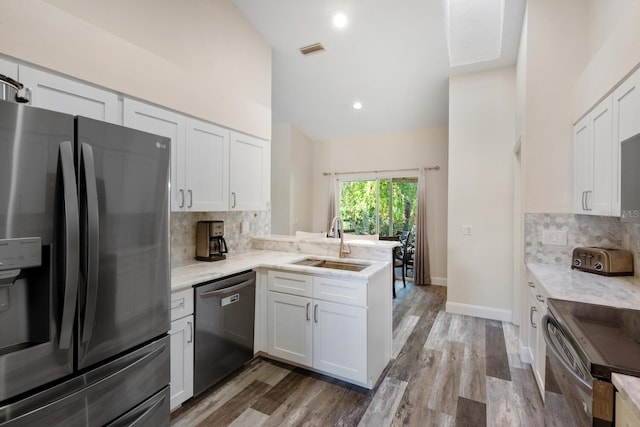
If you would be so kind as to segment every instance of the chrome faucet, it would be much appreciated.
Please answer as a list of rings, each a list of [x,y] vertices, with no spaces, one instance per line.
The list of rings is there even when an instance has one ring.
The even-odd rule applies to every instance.
[[[330,230],[332,234],[331,235],[332,237],[337,238],[336,233],[338,233],[340,240],[339,253],[339,257],[342,258],[347,254],[350,253],[350,248],[345,248],[344,241],[344,236],[343,221],[339,216],[335,216],[332,221]]]

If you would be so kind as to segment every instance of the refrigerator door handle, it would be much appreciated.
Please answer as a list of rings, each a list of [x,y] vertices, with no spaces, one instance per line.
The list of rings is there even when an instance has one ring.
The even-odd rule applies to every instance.
[[[60,330],[59,349],[69,349],[71,345],[75,310],[77,298],[79,255],[79,211],[72,145],[70,141],[64,141],[59,144],[59,167],[62,173],[65,227],[65,258],[64,281],[64,292]]]
[[[86,200],[87,216],[87,234],[86,232],[87,246],[86,285],[87,286],[84,317],[82,329],[82,343],[88,342],[92,334],[96,308],[97,300],[99,252],[99,219],[98,202],[95,167],[93,152],[92,147],[88,144],[83,142],[81,145],[81,179],[83,179]]]

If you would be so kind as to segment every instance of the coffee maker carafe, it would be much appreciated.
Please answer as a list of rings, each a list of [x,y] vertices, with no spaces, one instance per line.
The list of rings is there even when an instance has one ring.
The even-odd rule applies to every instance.
[[[224,232],[224,221],[198,221],[196,233],[196,259],[202,261],[213,261],[222,260],[226,258],[224,254],[228,252],[225,240],[223,236]]]

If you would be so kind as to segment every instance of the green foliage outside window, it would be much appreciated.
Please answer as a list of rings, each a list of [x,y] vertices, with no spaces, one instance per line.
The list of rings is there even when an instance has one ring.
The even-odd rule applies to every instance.
[[[360,234],[379,234],[383,236],[392,236],[411,229],[415,222],[415,216],[417,201],[417,178],[407,178],[397,179],[391,179],[352,181],[340,181],[340,192],[339,213],[344,223],[345,231]],[[377,215],[379,215],[380,231],[377,230]],[[379,206],[377,206],[378,194],[379,190]]]

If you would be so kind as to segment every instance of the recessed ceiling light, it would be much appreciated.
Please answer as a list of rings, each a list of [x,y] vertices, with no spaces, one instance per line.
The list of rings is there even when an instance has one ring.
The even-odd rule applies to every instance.
[[[333,17],[333,22],[334,26],[338,28],[342,28],[346,26],[348,22],[348,18],[347,17],[344,13],[340,12],[337,12]]]
[[[362,109],[362,103],[360,102],[356,102],[353,104],[353,108],[356,110],[358,110]]]

